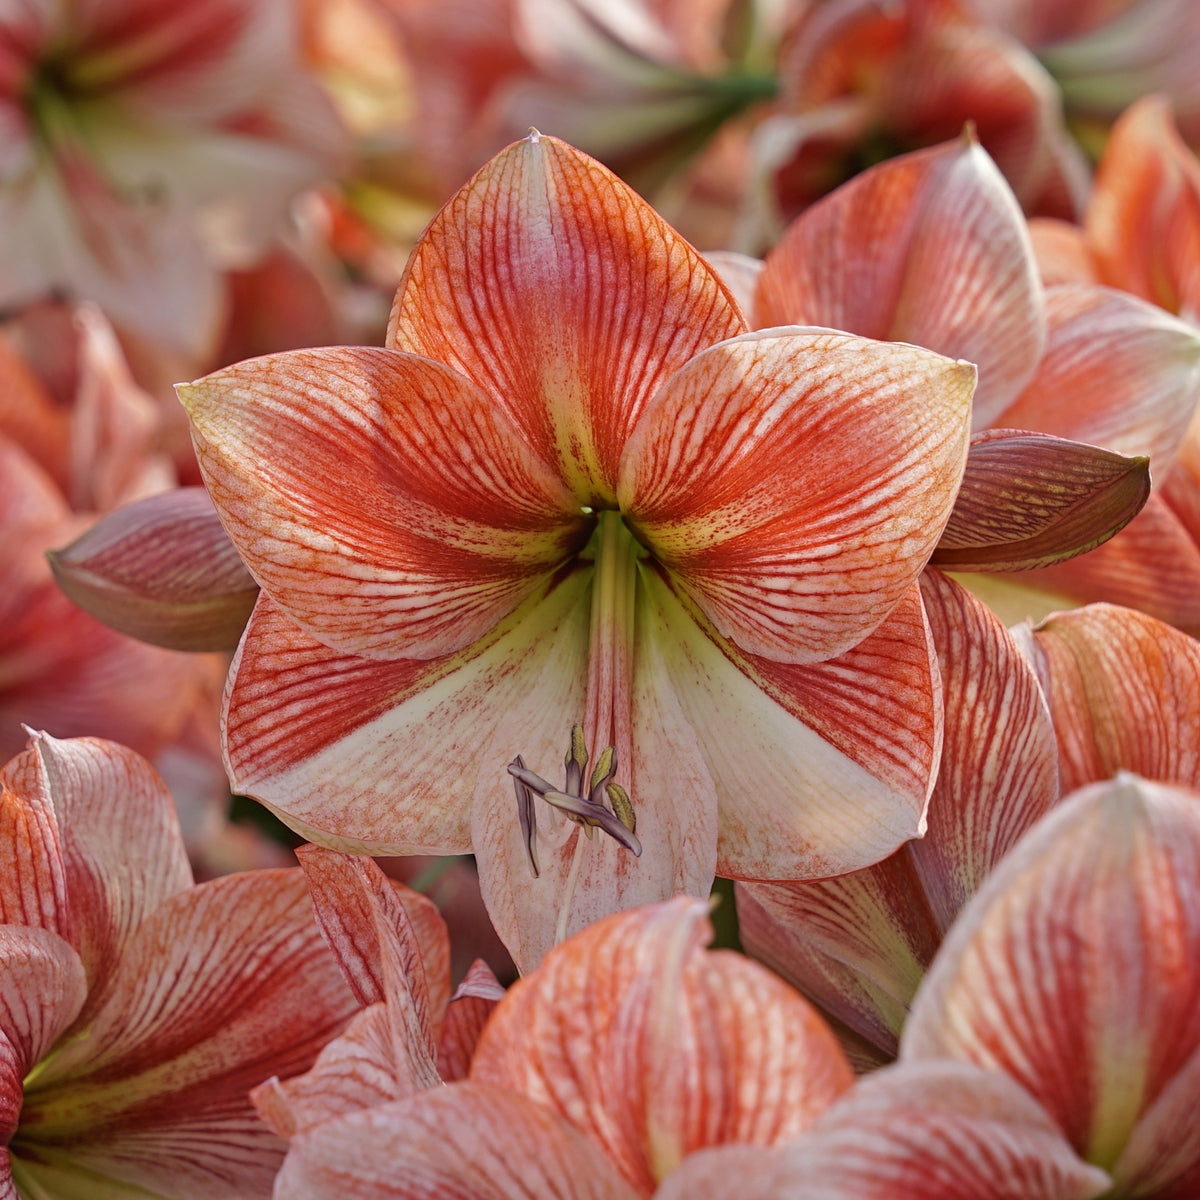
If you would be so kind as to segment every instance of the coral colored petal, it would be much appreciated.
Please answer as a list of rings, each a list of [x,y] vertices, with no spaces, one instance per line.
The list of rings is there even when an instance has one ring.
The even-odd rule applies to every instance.
[[[31,747],[33,783],[55,806],[70,915],[70,937],[86,969],[90,987],[111,973],[111,964],[159,906],[190,887],[192,878],[172,798],[151,765],[126,747],[96,739],[59,740],[37,733]],[[87,1002],[90,1013],[101,996],[94,991]]]
[[[226,719],[226,752],[234,787],[268,805],[310,840],[365,854],[464,853],[471,848],[470,820],[475,775],[493,730],[519,702],[537,700],[536,709],[555,718],[554,759],[561,760],[567,731],[582,711],[591,575],[580,570],[547,595],[528,602],[479,645],[462,654],[430,660],[378,661],[336,653],[308,637],[265,598],[261,596],[230,674]],[[504,765],[527,743],[515,728],[507,746],[497,748],[492,786],[512,797]]]
[[[845,655],[811,667],[793,666],[743,654],[700,629],[661,580],[647,587],[652,601],[644,620],[653,621],[666,648],[665,666],[716,785],[720,803],[719,874],[746,879],[807,878],[840,874],[874,863],[920,832],[941,745],[941,696],[934,652],[915,587],[878,630]]]
[[[1125,775],[1076,791],[1035,827],[1001,863],[963,913],[942,948],[917,997],[902,1039],[901,1061],[954,1057],[1008,1073],[1045,1107],[1083,1158],[1108,1169],[1116,1163],[1141,1117],[1200,1046],[1200,855],[1200,795]]]
[[[556,1115],[518,1095],[472,1083],[461,1083],[329,1122],[296,1136],[275,1185],[274,1200],[633,1200],[638,1196],[591,1140]]]
[[[50,1049],[61,1034],[71,1026],[84,1004],[87,988],[83,967],[78,956],[67,942],[50,930],[21,926],[1,925],[0,930],[0,1033],[15,1054],[19,1078],[29,1072]]]
[[[1191,319],[1200,316],[1200,167],[1174,127],[1169,103],[1160,96],[1145,96],[1114,123],[1097,176],[1085,220],[1086,237],[1099,263],[1102,280]]]
[[[794,1136],[851,1083],[853,1076],[832,1035],[806,1003],[768,971],[732,952],[706,952],[703,947],[711,933],[704,900],[681,897],[605,918],[551,952],[536,972],[515,984],[498,1005],[476,1049],[470,1079],[519,1092],[568,1119],[596,1139],[629,1180],[646,1194],[690,1152],[729,1141],[767,1146]]]
[[[742,1150],[708,1152],[688,1162],[658,1192],[655,1200],[716,1200],[731,1193],[755,1196],[756,1200],[850,1200],[947,1200],[951,1197],[975,1200],[1092,1200],[1108,1190],[1111,1180],[1102,1172],[1078,1159],[1043,1110],[1003,1075],[982,1072],[958,1063],[923,1063],[888,1069],[861,1081],[807,1132],[789,1146],[754,1156]]]
[[[621,507],[647,545],[723,635],[748,652],[791,663],[816,663],[848,650],[879,625],[916,579],[949,516],[965,460],[973,368],[910,346],[872,342],[827,331],[780,329],[746,335],[703,353],[670,380],[642,417],[623,458],[619,489]]]
[[[945,932],[967,900],[1011,847],[1059,798],[1058,748],[1050,713],[1037,676],[1012,637],[980,601],[935,570],[922,574],[922,594],[938,654],[946,714],[941,765],[929,808],[927,835],[904,848],[914,861],[939,930]]]
[[[1173,507],[1161,496],[1153,493],[1137,516],[1116,537],[1088,553],[1057,566],[1023,575],[1019,582],[1031,587],[1041,588],[1078,602],[1105,601],[1138,609],[1196,636],[1200,636],[1200,546]]]
[[[792,324],[823,326],[879,339],[912,343],[978,365],[979,381],[972,408],[975,428],[990,424],[1032,376],[1046,335],[1041,290],[1022,212],[998,169],[972,137],[892,159],[865,171],[801,214],[768,257],[759,284],[753,320],[758,327]]]
[[[253,1185],[268,1188],[285,1149],[256,1118],[246,1096],[250,1088],[272,1074],[286,1075],[309,1068],[319,1048],[339,1031],[357,1007],[314,924],[302,875],[297,871],[258,871],[214,880],[164,902],[129,941],[100,1011],[82,1037],[62,1047],[26,1092],[20,1136],[59,1154],[69,1149],[70,1161],[159,1192],[165,1185],[189,1200]]]
[[[561,473],[581,503],[612,502],[621,451],[644,407],[663,382],[700,350],[747,328],[738,306],[711,267],[646,204],[600,164],[558,140],[533,134],[494,157],[443,209],[416,246],[392,309],[387,345],[446,362],[482,387],[523,432],[529,444]]]
[[[1148,455],[1156,481],[1163,478],[1185,434],[1200,395],[1200,336],[1194,328],[1125,292],[1081,284],[1069,284],[1047,289],[1048,338],[1045,352],[1030,383],[994,423],[1014,428],[1035,430],[1100,446],[1126,456]]]
[[[1097,604],[1052,616],[1035,628],[1015,631],[1037,671],[1050,706],[1056,730],[1064,790],[1072,790],[1124,770],[1154,779],[1200,789],[1200,751],[1194,732],[1200,722],[1200,642],[1138,611]]]
[[[472,965],[453,996],[447,1009],[442,1034],[438,1047],[438,1067],[441,1076],[447,1083],[466,1078],[480,1035],[496,1005],[506,992],[486,963],[477,959]]]
[[[1150,498],[1150,469],[1146,458],[1126,458],[1104,449],[1043,434],[1011,429],[988,430],[972,439],[965,473],[951,515],[929,562],[944,569],[967,571],[1026,571],[1067,560],[1097,547],[1131,522]]]
[[[538,587],[539,578],[566,559],[587,535],[587,526],[560,485],[483,393],[442,364],[385,350],[335,348],[282,354],[230,367],[178,389],[191,417],[196,448],[210,492],[239,553],[272,599],[315,637],[342,651],[381,658],[432,657],[462,648],[481,637]]]
[[[1042,281],[1046,287],[1070,283],[1099,283],[1096,264],[1087,243],[1083,230],[1073,223],[1054,218],[1037,217],[1028,219],[1028,228]]]

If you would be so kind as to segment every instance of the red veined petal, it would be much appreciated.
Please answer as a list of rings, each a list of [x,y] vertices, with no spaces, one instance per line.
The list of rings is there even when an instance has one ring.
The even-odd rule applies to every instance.
[[[192,420],[194,441],[210,493],[241,556],[272,599],[313,636],[340,651],[379,658],[436,657],[474,643],[539,587],[539,581],[578,548],[588,529],[561,486],[487,397],[467,380],[439,363],[385,350],[336,348],[280,354],[227,368],[179,390]]]
[[[916,579],[948,518],[965,462],[974,368],[914,347],[875,342],[831,332],[781,329],[745,335],[697,356],[666,385],[638,424],[622,462],[618,498],[637,533],[722,634],[747,652],[790,663],[819,663],[851,648],[880,624]]]
[[[483,388],[524,434],[532,448],[559,471],[581,503],[612,502],[621,452],[643,409],[662,383],[700,350],[747,328],[739,308],[712,268],[645,203],[599,163],[554,138],[532,134],[494,157],[443,209],[416,246],[394,302],[387,345],[446,362]]]

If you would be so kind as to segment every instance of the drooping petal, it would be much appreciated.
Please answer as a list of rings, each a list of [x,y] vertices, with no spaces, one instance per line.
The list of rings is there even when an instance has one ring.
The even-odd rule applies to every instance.
[[[1049,703],[1057,737],[1064,790],[1073,790],[1125,770],[1152,779],[1200,789],[1200,750],[1194,734],[1200,719],[1200,642],[1140,612],[1102,603],[1054,615],[1036,627],[1014,630],[1037,672]]]
[[[1003,1074],[983,1072],[960,1063],[912,1063],[882,1071],[861,1081],[820,1118],[814,1127],[788,1146],[753,1154],[741,1149],[710,1151],[687,1161],[658,1191],[655,1200],[716,1200],[733,1192],[765,1200],[919,1200],[1092,1200],[1107,1191],[1112,1181],[1103,1172],[1080,1161],[1045,1112]]]
[[[831,1034],[801,997],[764,969],[731,951],[705,952],[703,945],[711,933],[704,900],[682,897],[605,918],[554,950],[535,973],[516,983],[497,1007],[479,1043],[471,1068],[471,1079],[520,1093],[570,1120],[599,1142],[629,1181],[646,1194],[688,1154],[703,1147],[735,1141],[767,1146],[794,1136],[851,1083],[852,1075]]]
[[[1100,446],[1125,456],[1148,456],[1157,481],[1163,479],[1179,447],[1200,398],[1200,333],[1158,308],[1125,293],[1084,284],[1067,284],[1047,289],[1048,336],[1046,350],[1029,384],[996,421],[1010,428],[1032,429]]]
[[[275,1185],[274,1200],[634,1200],[640,1193],[629,1185],[593,1142],[557,1115],[517,1094],[474,1083],[461,1083],[325,1123],[295,1137]]]
[[[68,546],[48,554],[58,585],[81,607],[111,627],[144,641],[172,649],[194,651],[235,649],[257,594],[257,587],[224,530],[204,488],[192,487],[156,494],[109,513]]]
[[[972,404],[975,428],[991,424],[1032,376],[1046,338],[1041,289],[1023,215],[1007,183],[972,135],[950,143],[891,159],[864,172],[800,215],[768,257],[759,283],[753,321],[757,327],[793,324],[824,326],[878,339],[911,343],[978,365],[979,381]]]
[[[441,364],[381,349],[334,349],[290,352],[235,365],[179,389],[192,421],[193,439],[210,492],[244,561],[274,601],[311,634],[340,651],[379,658],[436,657],[472,644],[539,587],[539,581],[587,538],[587,526],[560,485],[483,392]]]
[[[948,571],[1027,571],[1081,555],[1109,539],[1134,519],[1150,497],[1150,468],[1146,458],[1126,458],[1104,449],[1043,434],[1009,429],[993,429],[972,438],[965,473],[949,519],[929,562]]]
[[[504,766],[523,746],[553,761],[561,759],[564,731],[582,710],[587,641],[590,572],[578,570],[547,596],[528,602],[481,644],[460,655],[428,660],[379,661],[340,654],[309,638],[266,598],[261,596],[230,674],[226,719],[226,754],[234,787],[268,805],[310,840],[359,853],[466,853],[471,847],[470,821],[475,777],[494,729],[520,701],[536,697],[538,710],[555,729],[523,732],[519,745],[496,749],[494,787],[512,797]]]
[[[949,514],[963,470],[974,368],[913,347],[873,342],[832,332],[779,329],[746,335],[704,352],[669,381],[639,421],[621,464],[619,502],[639,535],[721,633],[746,651],[791,663],[817,663],[848,650],[879,625],[917,578]]]
[[[31,1156],[69,1162],[158,1192],[165,1186],[189,1200],[268,1187],[285,1149],[256,1118],[246,1093],[270,1074],[288,1075],[304,1069],[357,1008],[312,919],[302,875],[297,871],[260,871],[217,879],[164,901],[126,944],[103,1004],[83,1036],[64,1045],[26,1089],[20,1136]]]
[[[1200,795],[1122,774],[1112,781],[1081,788],[1038,824],[999,866],[960,917],[918,993],[902,1042],[901,1061],[953,1057],[1008,1073],[1046,1108],[1080,1155],[1111,1170],[1141,1118],[1200,1044]]]
[[[701,628],[663,581],[649,576],[643,627],[653,626],[664,647],[664,664],[718,791],[720,826],[717,870],[720,875],[743,879],[790,879],[840,875],[877,861],[923,830],[923,817],[941,746],[941,693],[935,654],[916,587],[874,633],[839,658],[804,668],[744,654]],[[728,717],[733,711],[742,715],[735,725]]]
[[[738,306],[713,269],[646,204],[600,164],[558,140],[533,134],[494,157],[443,209],[415,248],[393,305],[387,345],[446,362],[483,388],[523,433],[528,443],[561,474],[582,504],[613,500],[621,451],[644,408],[663,382],[700,350],[747,328]]]

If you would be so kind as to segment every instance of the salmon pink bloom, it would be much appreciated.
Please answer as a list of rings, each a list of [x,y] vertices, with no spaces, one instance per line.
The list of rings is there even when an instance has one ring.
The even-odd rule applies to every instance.
[[[792,327],[749,333],[740,309],[707,263],[606,169],[562,143],[534,134],[499,155],[443,209],[414,251],[392,309],[387,348],[321,350],[272,356],[223,370],[181,389],[208,487],[233,541],[263,590],[229,677],[225,723],[227,758],[235,788],[266,803],[312,840],[375,853],[476,853],[488,910],[519,965],[527,970],[560,937],[608,911],[683,891],[706,894],[714,874],[786,879],[836,873],[876,860],[919,831],[941,734],[936,666],[915,582],[949,514],[963,468],[974,368],[917,348]]]
[[[62,741],[34,733],[30,746],[0,771],[0,1193],[7,1197],[158,1197],[191,1200],[212,1196],[267,1198],[286,1145],[258,1121],[247,1092],[270,1075],[303,1072],[359,1007],[316,928],[300,871],[255,871],[194,886],[170,796],[147,762],[122,746],[94,739]]]
[[[0,303],[13,307],[56,293],[97,301],[117,324],[149,340],[195,354],[210,348],[219,315],[219,269],[259,252],[279,224],[291,196],[326,173],[341,151],[341,132],[330,106],[303,68],[291,0],[199,0],[184,5],[136,0],[34,0],[7,9],[0,30],[0,114],[4,151],[0,167],[0,253],[5,264]]]

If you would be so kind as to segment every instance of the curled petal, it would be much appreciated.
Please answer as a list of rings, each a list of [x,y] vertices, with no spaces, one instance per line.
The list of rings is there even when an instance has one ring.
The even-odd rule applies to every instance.
[[[943,569],[969,571],[1005,571],[1037,569],[1083,554],[1109,539],[1132,521],[1150,496],[1150,469],[1146,458],[1126,458],[1106,450],[1039,433],[996,429],[972,438],[965,474],[953,510],[929,562]]]
[[[477,958],[452,997],[447,1010],[442,1034],[438,1048],[438,1066],[441,1077],[448,1082],[466,1078],[480,1035],[496,1005],[506,992],[486,963]]]
[[[435,657],[474,643],[538,587],[542,578],[585,540],[589,529],[564,489],[482,391],[440,363],[381,349],[332,348],[276,355],[233,366],[178,389],[189,412],[202,471],[230,536],[250,570],[277,604],[314,636],[338,650],[376,658]]]
[[[768,1146],[798,1133],[852,1081],[850,1069],[830,1032],[803,999],[763,968],[732,952],[705,952],[703,947],[711,932],[703,900],[681,897],[607,917],[552,950],[537,971],[514,985],[495,1010],[476,1049],[470,1079],[519,1092],[571,1120],[601,1145],[627,1178],[646,1193],[694,1150],[731,1141]],[[747,1077],[757,1081],[751,1098],[744,1087]]]
[[[879,625],[917,578],[949,514],[964,463],[974,368],[913,347],[881,343],[829,332],[778,328],[734,339],[701,354],[666,385],[637,426],[622,463],[618,497],[636,530],[721,634],[748,652],[791,663],[817,663],[849,649]]]
[[[494,157],[443,209],[414,250],[392,308],[387,345],[446,362],[485,390],[585,503],[612,502],[622,448],[649,400],[668,377],[702,349],[746,329],[739,307],[711,267],[641,199],[600,164],[556,139],[533,134]]]
[[[1024,217],[1007,183],[971,133],[954,142],[891,159],[865,171],[801,214],[768,257],[759,284],[753,318],[757,327],[799,323],[841,329],[872,338],[910,343],[977,364],[980,379],[972,402],[975,427],[991,424],[1033,374],[1046,336],[1041,291]]]
[[[166,492],[136,501],[105,516],[71,544],[48,555],[60,588],[77,604],[110,627],[152,644],[178,650],[234,650],[254,604],[258,588],[226,534],[204,489],[196,487]]]

